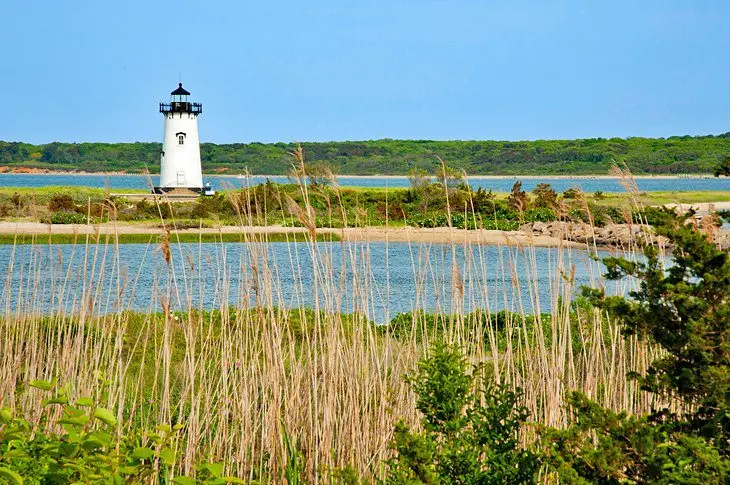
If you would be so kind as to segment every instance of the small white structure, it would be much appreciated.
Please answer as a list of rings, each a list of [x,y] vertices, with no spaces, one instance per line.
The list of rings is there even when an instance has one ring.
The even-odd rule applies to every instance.
[[[176,189],[186,189],[203,194],[209,187],[203,186],[200,152],[197,118],[202,112],[202,104],[189,102],[187,97],[191,94],[180,85],[171,94],[171,103],[160,103],[159,110],[164,116],[164,136],[161,157],[160,186],[153,189],[155,193],[167,192]]]

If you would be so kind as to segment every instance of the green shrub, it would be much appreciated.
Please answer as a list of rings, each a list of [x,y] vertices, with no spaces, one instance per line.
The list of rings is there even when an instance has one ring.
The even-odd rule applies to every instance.
[[[535,197],[533,204],[536,208],[551,208],[555,206],[557,201],[557,192],[547,183],[538,183],[532,192]]]
[[[547,222],[551,221],[556,220],[557,217],[553,209],[546,207],[535,207],[537,208],[532,208],[526,211],[524,215],[525,222]]]
[[[54,194],[51,198],[48,204],[49,210],[53,212],[58,211],[73,211],[76,207],[73,199],[71,195],[65,194]]]
[[[719,449],[701,437],[694,434],[679,431],[672,419],[657,422],[655,417],[637,417],[605,409],[580,393],[573,393],[567,397],[569,413],[568,427],[564,430],[553,429],[543,432],[544,445],[548,452],[547,461],[563,483],[608,483],[707,484],[724,484],[730,475],[730,461],[720,453]]]
[[[61,211],[59,212],[53,212],[50,217],[50,222],[53,224],[86,224],[88,219],[86,215],[81,214],[74,212]]]
[[[526,192],[522,188],[522,181],[516,181],[512,188],[507,200],[507,205],[513,210],[519,213],[523,213],[527,209],[528,203],[528,198]]]
[[[33,425],[23,417],[13,413],[10,408],[0,408],[0,483],[23,484],[106,483],[171,483],[176,461],[177,434],[183,425],[160,425],[153,431],[134,430],[118,437],[117,418],[114,412],[99,406],[90,398],[82,397],[70,402],[67,389],[58,387],[55,382],[34,381],[29,384],[53,396],[43,401],[44,407],[61,406],[60,418],[53,420],[48,417],[57,413],[43,412],[39,425]],[[210,484],[245,483],[237,478],[223,476],[223,465],[214,463],[203,463],[197,467],[198,479],[181,476],[175,478],[172,482],[184,485],[191,483]]]
[[[520,394],[511,391],[504,385],[497,385],[483,377],[478,366],[470,375],[467,360],[458,350],[439,342],[430,351],[428,356],[419,362],[417,373],[408,379],[417,396],[416,407],[422,414],[422,432],[413,432],[401,421],[395,425],[395,436],[390,445],[396,455],[387,462],[388,470],[386,482],[394,484],[413,483],[437,484],[444,483],[502,484],[534,483],[541,463],[536,454],[519,446],[518,433],[528,417],[527,409],[517,404]]]
[[[644,247],[645,262],[613,257],[604,259],[608,279],[635,278],[641,283],[639,289],[629,293],[629,299],[622,296],[606,296],[603,290],[584,288],[583,293],[593,304],[621,322],[624,334],[648,341],[661,348],[663,353],[650,364],[646,373],[629,375],[640,383],[642,390],[655,394],[661,402],[673,402],[673,406],[662,407],[643,417],[631,417],[604,409],[577,393],[569,398],[570,425],[567,430],[550,430],[545,433],[546,444],[550,450],[550,464],[565,483],[685,483],[712,484],[729,483],[730,470],[730,255],[719,249],[702,233],[685,222],[692,213],[679,216],[673,211],[663,209],[647,211],[658,235],[665,236],[674,247],[672,266],[666,267],[655,246]]]
[[[580,190],[575,188],[568,188],[562,193],[562,197],[565,199],[574,199],[578,198],[580,194]]]

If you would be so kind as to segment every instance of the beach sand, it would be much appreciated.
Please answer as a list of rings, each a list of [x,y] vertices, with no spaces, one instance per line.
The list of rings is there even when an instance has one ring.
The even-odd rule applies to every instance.
[[[525,245],[545,247],[565,246],[570,243],[548,236],[537,236],[519,231],[479,230],[464,230],[448,228],[378,227],[367,227],[363,228],[317,228],[317,234],[335,234],[343,240],[369,242],[381,241],[398,242],[429,243],[515,245]],[[114,234],[162,234],[163,230],[159,227],[127,224],[120,223],[87,225],[79,224],[47,224],[32,222],[0,222],[0,234],[34,235],[57,234],[95,235]],[[185,229],[174,231],[183,234],[249,234],[254,235],[307,233],[307,228],[272,225],[274,226],[223,226],[211,228]]]

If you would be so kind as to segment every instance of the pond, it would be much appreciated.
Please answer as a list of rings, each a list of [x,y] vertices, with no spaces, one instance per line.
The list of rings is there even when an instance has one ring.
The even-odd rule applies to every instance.
[[[377,322],[387,322],[398,313],[416,310],[450,313],[468,312],[478,308],[493,312],[505,309],[528,314],[549,311],[563,298],[573,298],[580,286],[606,284],[601,278],[603,267],[586,252],[574,249],[528,248],[471,245],[467,246],[375,242],[283,243],[248,243],[174,244],[171,248],[169,265],[158,246],[143,244],[102,245],[94,246],[74,245],[0,246],[0,270],[6,277],[1,300],[5,312],[44,313],[61,309],[67,312],[91,311],[100,313],[130,310],[145,312],[162,312],[163,302],[173,310],[193,308],[218,309],[231,305],[245,307],[254,305],[317,308],[328,311],[361,312]],[[610,292],[626,292],[624,283],[608,282]]]

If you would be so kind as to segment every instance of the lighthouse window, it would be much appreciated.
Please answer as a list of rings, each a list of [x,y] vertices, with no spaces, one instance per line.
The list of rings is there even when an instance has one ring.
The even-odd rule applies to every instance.
[[[184,143],[184,135],[178,135],[178,143],[179,145],[183,145]]]

